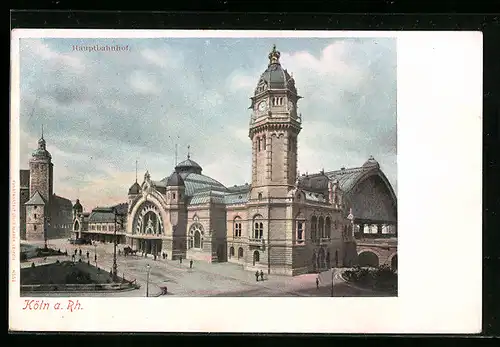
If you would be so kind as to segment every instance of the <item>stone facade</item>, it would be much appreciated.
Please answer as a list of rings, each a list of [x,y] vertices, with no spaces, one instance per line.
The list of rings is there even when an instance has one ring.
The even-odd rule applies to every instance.
[[[53,167],[52,158],[46,147],[46,142],[42,135],[38,143],[38,147],[34,152],[29,162],[29,170],[20,170],[20,201],[21,205],[20,220],[21,229],[20,234],[22,240],[32,241],[42,241],[46,239],[57,238],[69,236],[72,224],[72,201],[54,194],[53,189]]]

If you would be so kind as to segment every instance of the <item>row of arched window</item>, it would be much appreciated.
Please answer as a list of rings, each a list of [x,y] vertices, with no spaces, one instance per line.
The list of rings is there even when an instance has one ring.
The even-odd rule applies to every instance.
[[[253,265],[254,265],[259,262],[260,262],[260,255],[259,251],[254,251],[253,254]],[[244,255],[244,251],[242,247],[239,247],[238,250],[237,258],[238,260],[243,259]],[[230,247],[229,252],[229,258],[231,258],[235,257],[235,249],[234,247]]]
[[[189,231],[188,246],[189,249],[203,249],[203,228],[201,224],[197,223],[191,226]]]
[[[260,221],[264,218],[260,215],[258,215],[254,217],[252,232],[252,238],[258,239],[262,239],[263,238],[264,230],[264,225],[262,221]],[[242,234],[242,226],[241,219],[240,217],[236,217],[233,222],[233,237],[238,238],[240,238]]]
[[[321,239],[331,239],[332,225],[331,219],[329,216],[325,217],[321,216],[320,217],[312,216],[310,222],[310,239],[314,242],[318,241]],[[306,220],[302,220],[298,219],[296,223],[296,242],[300,244],[305,242],[306,237],[305,234],[306,224]],[[338,227],[338,223],[336,219],[332,224],[335,231]]]
[[[285,100],[284,97],[273,97],[271,100],[272,107],[273,106],[280,106],[284,105]]]

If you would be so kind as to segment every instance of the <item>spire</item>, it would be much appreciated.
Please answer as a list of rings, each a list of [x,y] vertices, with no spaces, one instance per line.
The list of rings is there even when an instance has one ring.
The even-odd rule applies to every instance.
[[[187,158],[190,159],[190,145],[187,146],[188,151],[187,154]]]
[[[137,180],[138,172],[138,161],[136,158],[136,166],[135,170],[136,168],[135,172],[136,170],[135,175],[135,181],[137,184],[138,178]]]
[[[176,142],[175,147],[175,166],[177,166],[178,160],[177,162],[178,150],[178,145]]]
[[[268,56],[270,61],[269,65],[274,64],[279,64],[280,52],[276,50],[276,46],[274,43],[272,51],[270,52]]]
[[[43,136],[43,123],[41,126],[41,139],[45,138]]]

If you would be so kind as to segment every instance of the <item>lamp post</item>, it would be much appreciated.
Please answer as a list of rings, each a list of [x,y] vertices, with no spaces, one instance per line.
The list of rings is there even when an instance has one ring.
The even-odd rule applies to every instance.
[[[95,252],[94,250],[95,258],[95,263],[97,269],[97,249],[96,251],[97,247],[97,245],[94,240],[94,246]]]
[[[146,267],[147,269],[147,273],[146,290],[146,297],[150,296],[149,295],[149,280],[150,270],[150,266],[148,263]]]

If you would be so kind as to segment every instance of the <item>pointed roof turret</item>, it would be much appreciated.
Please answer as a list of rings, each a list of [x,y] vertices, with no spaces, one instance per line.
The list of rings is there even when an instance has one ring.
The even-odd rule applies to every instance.
[[[36,191],[30,199],[30,200],[25,203],[25,205],[45,205],[46,203],[46,202],[42,195],[37,191]]]

